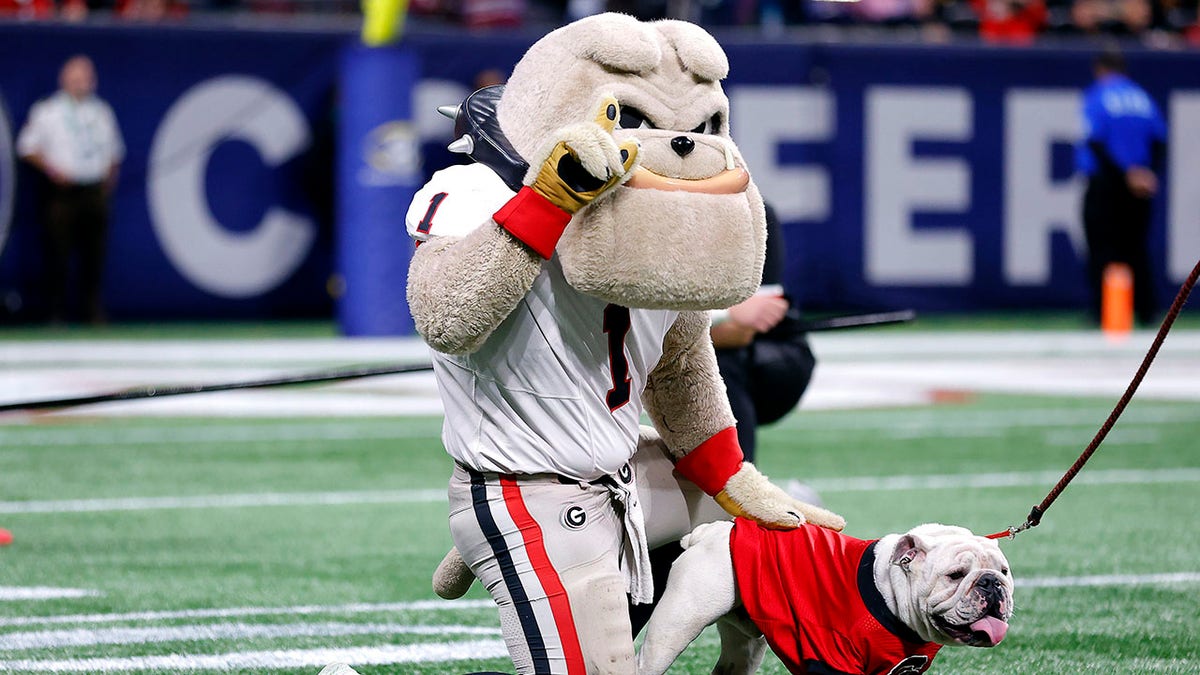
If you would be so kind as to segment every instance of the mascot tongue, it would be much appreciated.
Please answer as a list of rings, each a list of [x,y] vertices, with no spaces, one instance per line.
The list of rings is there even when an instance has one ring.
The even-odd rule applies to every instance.
[[[969,625],[969,627],[973,632],[986,634],[991,646],[994,646],[1003,640],[1006,634],[1008,628],[1008,624],[997,617],[987,616]]]

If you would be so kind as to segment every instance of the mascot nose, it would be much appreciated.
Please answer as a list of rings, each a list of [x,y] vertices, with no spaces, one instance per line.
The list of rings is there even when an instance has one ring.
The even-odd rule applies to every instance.
[[[686,136],[677,136],[672,139],[670,144],[673,151],[681,157],[684,157],[694,150],[695,144],[692,139]]]

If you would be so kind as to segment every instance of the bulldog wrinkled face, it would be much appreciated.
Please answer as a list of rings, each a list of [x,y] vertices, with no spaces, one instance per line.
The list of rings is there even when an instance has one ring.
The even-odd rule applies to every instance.
[[[929,532],[921,536],[919,527],[902,538],[900,547],[910,547],[907,553],[898,552],[896,564],[905,569],[910,579],[910,598],[919,618],[925,618],[927,629],[932,629],[932,638],[938,643],[985,647],[992,647],[1004,639],[1013,611],[1012,595],[1013,580],[1007,560],[994,541],[973,535],[962,528],[944,528],[963,532]]]
[[[618,143],[634,137],[639,143],[639,166],[629,180],[590,208],[580,212],[558,247],[568,282],[582,292],[626,306],[661,309],[713,309],[731,306],[749,296],[760,284],[765,225],[762,202],[737,147],[728,135],[728,101],[717,83],[697,84],[687,73],[666,71],[640,78],[621,77],[607,83],[621,105],[618,127],[612,134]]]
[[[685,116],[673,115],[674,129],[669,123],[656,120],[654,116],[630,104],[621,107],[619,126],[623,131],[615,133],[616,138],[634,136],[641,142],[641,165],[624,187],[632,189],[653,189],[711,194],[739,194],[746,191],[751,177],[739,160],[735,147],[727,136],[726,113],[723,106],[710,106],[687,112]],[[690,124],[700,119],[694,127]]]
[[[729,132],[729,102],[720,84],[729,67],[720,45],[699,27],[679,21],[641,22],[620,14],[601,14],[562,27],[537,42],[515,68],[496,111],[505,135],[521,155],[533,165],[563,130],[593,118],[595,102],[608,96],[616,97],[620,108],[619,126],[611,133],[618,144],[637,138],[639,167],[625,180],[576,213],[555,250],[566,280],[575,290],[606,302],[642,309],[699,310],[727,308],[751,296],[761,282],[766,235],[765,210],[761,197]]]

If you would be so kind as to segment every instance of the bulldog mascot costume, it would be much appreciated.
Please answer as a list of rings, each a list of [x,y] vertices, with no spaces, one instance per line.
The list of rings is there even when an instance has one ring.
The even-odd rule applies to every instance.
[[[750,296],[760,283],[765,237],[764,204],[730,135],[728,100],[720,87],[729,65],[718,43],[700,27],[677,20],[643,23],[624,15],[602,14],[567,25],[536,42],[516,66],[507,86],[479,90],[456,109],[456,149],[477,162],[440,171],[417,193],[406,225],[418,242],[409,273],[408,299],[418,330],[434,351],[433,360],[446,415],[442,441],[457,465],[449,485],[450,526],[455,546],[437,573],[435,586],[441,595],[462,594],[461,580],[478,577],[498,605],[506,645],[520,673],[634,673],[636,664],[626,597],[643,604],[653,599],[645,522],[653,524],[636,491],[640,416],[645,411],[670,452],[676,470],[731,513],[782,530],[808,523],[841,530],[842,518],[786,496],[742,457],[709,337],[708,310],[731,306]]]

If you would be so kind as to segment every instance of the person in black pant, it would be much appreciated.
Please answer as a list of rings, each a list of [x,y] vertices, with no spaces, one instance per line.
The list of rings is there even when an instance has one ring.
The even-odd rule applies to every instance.
[[[1099,320],[1104,272],[1109,263],[1122,262],[1130,266],[1134,281],[1134,305],[1137,318],[1143,324],[1154,324],[1158,312],[1148,248],[1153,201],[1158,189],[1157,168],[1162,166],[1165,153],[1165,125],[1157,107],[1144,90],[1127,77],[1122,54],[1109,50],[1094,60],[1095,83],[1085,92],[1083,111],[1085,136],[1076,150],[1077,169],[1088,177],[1082,212],[1088,251],[1087,276],[1092,296],[1090,309],[1094,320]]]
[[[815,367],[815,359],[803,331],[798,328],[798,316],[789,313],[790,301],[783,292],[784,248],[779,220],[773,208],[767,204],[767,228],[766,257],[760,290],[749,299],[727,310],[713,312],[711,333],[716,351],[718,364],[737,425],[738,440],[747,461],[754,461],[757,427],[776,421],[795,408],[807,387]]]
[[[47,185],[44,207],[47,291],[51,322],[60,323],[66,318],[66,292],[72,255],[78,252],[80,282],[87,318],[93,323],[104,323],[106,318],[101,299],[101,286],[107,236],[109,197],[116,184],[119,166],[125,150],[115,116],[110,106],[95,95],[96,75],[92,60],[80,54],[68,60],[60,70],[60,91],[34,105],[17,141],[18,154],[46,177]]]

